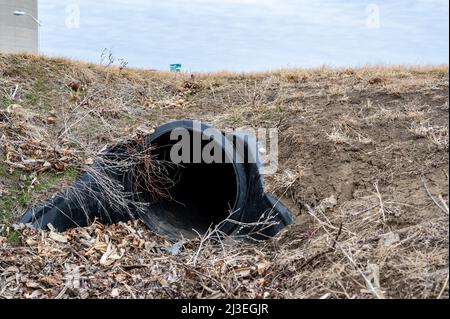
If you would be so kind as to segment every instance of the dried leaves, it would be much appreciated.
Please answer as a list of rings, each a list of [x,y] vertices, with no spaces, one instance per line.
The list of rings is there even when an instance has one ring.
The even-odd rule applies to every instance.
[[[0,239],[0,297],[43,298],[96,297],[117,298],[136,297],[157,298],[179,297],[184,298],[260,297],[269,295],[266,276],[270,276],[271,261],[259,257],[261,251],[255,252],[255,246],[250,244],[236,243],[222,245],[209,243],[199,253],[197,265],[192,265],[192,257],[199,247],[197,240],[173,244],[153,234],[140,222],[136,221],[109,226],[95,225],[90,227],[70,230],[64,234],[57,233],[50,224],[51,232],[44,232],[21,228],[23,239],[21,246],[14,249]]]
[[[355,217],[352,213],[341,212],[343,216],[329,214],[335,208],[333,199],[326,199],[315,209],[311,209],[315,226],[309,224],[311,228],[293,226],[276,239],[262,243],[237,242],[230,239],[221,242],[216,239],[188,240],[172,243],[152,233],[141,222],[136,221],[108,226],[98,225],[70,230],[62,235],[50,227],[50,232],[45,232],[20,228],[22,243],[17,247],[11,247],[6,238],[0,237],[0,298],[179,298],[355,298],[444,297],[448,295],[448,287],[443,286],[448,274],[448,237],[440,235],[448,231],[448,218],[442,217],[400,230],[385,232],[379,227],[380,217],[375,206]],[[338,228],[333,226],[338,221],[343,222],[343,226]],[[423,250],[424,245],[434,249]]]
[[[5,111],[1,111],[4,120],[0,122],[0,130],[2,134],[0,138],[6,157],[5,163],[12,168],[18,168],[30,172],[41,172],[53,168],[59,171],[63,170],[71,163],[75,160],[75,154],[61,141],[60,145],[50,136],[43,126],[43,119],[39,116],[17,104],[11,104]],[[51,112],[46,121],[47,124],[52,125],[56,123],[56,115]]]

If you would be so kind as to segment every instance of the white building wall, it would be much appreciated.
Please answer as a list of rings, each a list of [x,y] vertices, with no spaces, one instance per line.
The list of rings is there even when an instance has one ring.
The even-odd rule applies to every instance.
[[[37,54],[39,49],[39,35],[38,24],[29,15],[19,16],[13,15],[13,12],[17,10],[24,11],[38,19],[38,5],[37,0],[0,0],[0,52],[25,52]]]

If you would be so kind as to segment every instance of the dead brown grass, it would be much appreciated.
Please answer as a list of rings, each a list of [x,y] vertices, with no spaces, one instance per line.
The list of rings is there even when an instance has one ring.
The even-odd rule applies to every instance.
[[[40,298],[133,297],[194,298],[448,298],[448,66],[405,67],[323,68],[311,70],[284,70],[251,74],[222,73],[192,75],[140,70],[23,55],[0,55],[0,213],[9,216],[0,223],[0,297]],[[11,224],[24,208],[51,195],[67,182],[63,179],[45,187],[37,187],[44,177],[63,174],[69,169],[84,170],[96,157],[99,150],[123,139],[145,135],[154,127],[170,120],[182,118],[206,120],[218,127],[278,127],[280,131],[280,168],[276,174],[267,178],[267,188],[281,198],[295,214],[295,223],[276,239],[264,243],[252,244],[229,239],[219,242],[210,239],[183,241],[180,253],[173,256],[168,249],[174,244],[153,234],[138,222],[105,227],[97,225],[60,234],[12,228]]]

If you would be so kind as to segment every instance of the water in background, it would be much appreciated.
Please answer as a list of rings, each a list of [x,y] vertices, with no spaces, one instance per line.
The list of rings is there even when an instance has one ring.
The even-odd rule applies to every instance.
[[[448,63],[449,47],[449,5],[447,0],[390,0],[370,1],[352,0],[348,1],[318,0],[314,1],[294,0],[178,0],[167,1],[127,0],[91,1],[83,0],[40,0],[41,38],[41,48],[44,54],[63,56],[100,63],[101,50],[109,47],[117,58],[123,58],[132,66],[167,70],[172,63],[182,63],[184,71],[215,71],[219,70],[250,71],[289,67],[344,66],[356,66],[368,64],[437,64]]]

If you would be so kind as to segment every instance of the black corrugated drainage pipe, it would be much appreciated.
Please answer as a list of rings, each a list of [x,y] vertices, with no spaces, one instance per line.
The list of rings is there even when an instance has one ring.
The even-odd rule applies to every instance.
[[[83,173],[75,182],[72,188],[79,191],[61,193],[45,204],[31,209],[20,218],[22,223],[45,229],[49,223],[61,231],[75,227],[88,225],[95,219],[107,224],[129,219],[133,216],[141,218],[149,228],[158,233],[174,239],[182,237],[188,238],[205,233],[211,226],[228,235],[250,237],[256,239],[264,239],[272,237],[292,222],[289,212],[281,203],[269,194],[264,193],[263,178],[260,174],[260,156],[255,137],[241,133],[227,135],[201,122],[186,120],[168,123],[159,127],[145,139],[144,145],[151,145],[154,160],[165,164],[166,176],[174,183],[167,189],[168,195],[155,200],[153,194],[142,192],[136,192],[132,195],[134,201],[147,203],[145,210],[130,208],[133,214],[124,214],[111,204],[108,199],[101,196],[101,188],[91,174]],[[127,192],[132,193],[134,189],[130,173],[102,167],[105,161],[97,161],[94,166],[122,184]],[[127,155],[125,150],[119,146],[103,153],[103,158],[116,158]],[[205,160],[200,154],[206,147],[212,147],[223,154],[214,154],[216,161]],[[181,145],[182,140],[188,143],[189,154],[178,152],[177,146]],[[176,164],[173,160],[173,154],[180,155]],[[80,193],[83,198],[80,202]]]

